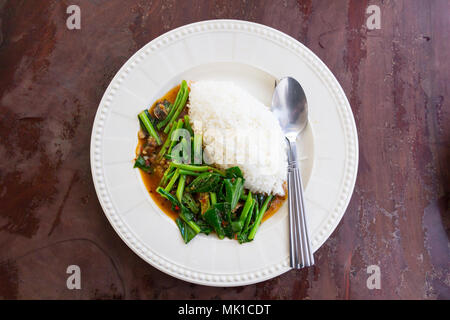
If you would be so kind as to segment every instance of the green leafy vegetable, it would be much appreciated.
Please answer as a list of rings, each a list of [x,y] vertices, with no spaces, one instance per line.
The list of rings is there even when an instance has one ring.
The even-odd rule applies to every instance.
[[[253,199],[252,205],[246,218],[244,225],[242,229],[238,234],[237,232],[237,239],[241,244],[247,242],[251,241],[248,237],[250,230],[253,226],[254,225],[250,225],[250,221],[251,221],[253,216],[258,215],[259,211],[259,209],[257,203],[255,199]]]
[[[173,166],[181,169],[188,170],[195,172],[199,172],[212,171],[222,176],[225,176],[224,172],[216,168],[209,166],[204,165],[202,166],[193,165],[177,163],[176,162],[172,162],[171,165],[173,165]]]
[[[185,80],[183,84],[183,81],[180,86],[180,88],[178,92],[174,103],[171,107],[169,113],[165,119],[159,123],[158,122],[157,129],[159,130],[168,124],[169,122],[172,118],[181,100],[184,93],[185,88],[184,86]],[[187,84],[186,82],[186,86],[187,88]]]
[[[174,210],[178,210],[180,208],[178,200],[169,192],[168,192],[164,189],[162,187],[158,187],[156,190],[160,195],[170,201],[172,205],[172,209]],[[178,208],[178,209],[175,208],[179,207]]]
[[[210,192],[211,204],[213,205],[217,203],[217,197],[215,192]]]
[[[185,127],[189,132],[189,133],[192,138],[194,137],[194,133],[192,128],[190,124],[190,119],[188,115],[185,115],[184,118]]]
[[[140,113],[139,113],[138,117],[141,122],[144,126],[148,134],[154,138],[155,138],[156,141],[158,145],[161,145],[162,144],[161,140],[152,123],[150,120],[151,118],[150,113],[149,115],[148,110],[145,110]]]
[[[186,187],[187,192],[195,193],[204,192],[214,192],[220,188],[222,180],[221,176],[217,174],[209,172],[206,172],[201,174],[192,181],[187,188]]]
[[[171,137],[175,129],[176,125],[172,125],[171,129],[165,141],[158,154],[158,159],[162,159],[171,143]]]
[[[242,230],[246,221],[247,216],[252,208],[253,206],[253,201],[252,196],[250,191],[249,194],[245,203],[243,209],[239,218],[238,221],[234,221],[232,224],[233,232],[238,233]]]
[[[200,212],[200,208],[190,193],[184,193],[182,199],[182,204],[183,204],[191,211],[195,214],[199,213]]]
[[[241,171],[239,167],[235,166],[236,167],[233,167],[226,169],[225,173],[226,177],[230,179],[235,178],[242,178],[243,180],[243,176]]]
[[[185,185],[186,177],[185,175],[180,175],[180,176],[177,188],[176,194],[178,201],[182,202],[182,199]],[[178,171],[179,173],[179,169],[177,169]]]
[[[177,218],[176,221],[176,223],[179,229],[183,239],[186,244],[192,240],[197,234],[198,233],[187,224],[183,219],[179,218]]]
[[[193,213],[182,204],[171,194],[159,186],[156,191],[162,196],[170,201],[172,204],[173,209],[177,210],[181,210],[179,216],[196,234],[200,232],[201,230],[199,226],[193,221],[193,217],[194,217]]]
[[[274,195],[270,195],[266,197],[262,206],[255,219],[254,225],[253,226],[248,236],[248,239],[251,240],[253,239],[264,215],[268,207],[270,201],[272,200],[273,196]]]
[[[179,93],[177,94],[177,98],[181,90],[181,97],[177,105],[175,105],[173,109],[173,113],[174,114],[170,115],[171,111],[168,116],[170,119],[168,123],[164,129],[164,133],[168,134],[169,128],[172,122],[173,122],[177,119],[184,107],[188,98],[189,94],[189,91],[186,80],[183,80],[180,87]]]
[[[181,204],[180,203],[181,208],[180,217],[182,219],[197,233],[199,233],[201,230],[199,226],[193,221],[193,214],[185,207]]]
[[[207,235],[211,233],[213,230],[213,229],[205,220],[201,219],[200,218],[197,222],[196,220],[197,225],[200,227],[200,233],[203,233]]]
[[[230,204],[231,210],[234,210],[241,196],[243,190],[243,186],[244,180],[240,177],[236,179],[235,178],[231,179],[224,179],[225,188],[226,192],[226,201]]]
[[[170,192],[172,189],[175,183],[179,176],[179,169],[177,169],[167,185],[164,190],[167,192]]]
[[[213,206],[209,209],[207,210],[203,216],[205,220],[209,223],[209,225],[213,227],[216,233],[221,240],[225,237],[225,232],[223,224],[224,207],[223,203],[218,203]]]
[[[180,174],[187,175],[195,176],[199,176],[200,174],[201,173],[190,171],[191,170],[180,169]]]
[[[171,177],[171,173],[173,175],[175,168],[171,166],[169,164],[169,166],[164,173],[162,178],[159,184],[159,186],[164,186],[168,182]]]
[[[140,155],[136,158],[134,166],[134,168],[139,168],[147,173],[151,173],[152,171],[152,169],[150,165],[148,165],[146,160]]]

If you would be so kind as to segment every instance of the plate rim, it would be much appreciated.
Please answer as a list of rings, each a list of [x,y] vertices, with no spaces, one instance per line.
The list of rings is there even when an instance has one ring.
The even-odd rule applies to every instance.
[[[105,185],[101,160],[101,144],[105,119],[111,99],[117,89],[124,78],[142,58],[143,51],[150,52],[161,46],[167,45],[176,40],[186,35],[204,31],[231,31],[235,30],[244,31],[272,40],[284,49],[294,50],[298,54],[305,56],[308,60],[308,66],[312,68],[329,88],[330,92],[338,104],[338,113],[341,121],[345,121],[343,128],[345,138],[349,143],[346,152],[343,183],[344,187],[337,205],[334,209],[332,215],[335,223],[328,222],[317,246],[316,250],[322,246],[336,228],[345,213],[353,193],[358,172],[359,148],[356,124],[349,102],[340,84],[324,62],[307,47],[294,38],[274,28],[261,24],[244,20],[222,19],[206,20],[184,25],[169,31],[161,35],[149,42],[137,51],[125,62],[112,79],[105,91],[99,103],[92,127],[90,150],[90,158],[91,172],[96,194],[105,215],[113,228],[126,245],[141,258],[157,269],[176,278],[196,284],[225,287],[247,285],[256,283],[270,279],[290,270],[286,263],[279,263],[263,269],[236,276],[211,274],[197,271],[192,271],[166,260],[141,245],[134,235],[116,214]]]

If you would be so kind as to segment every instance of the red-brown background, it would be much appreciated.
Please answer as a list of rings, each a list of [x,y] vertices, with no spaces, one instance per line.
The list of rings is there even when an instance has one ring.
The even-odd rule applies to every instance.
[[[0,298],[183,298],[313,299],[450,298],[449,253],[449,205],[450,115],[449,104],[450,2],[446,0],[425,0],[385,1],[378,0],[258,1],[179,1],[65,0],[39,1],[0,0]],[[301,41],[318,55],[338,78],[348,97],[357,123],[360,146],[359,172],[354,194],[345,216],[331,237],[316,253],[317,266],[308,270],[292,271],[274,279],[254,285],[227,289],[198,286],[172,278],[158,271],[139,258],[121,241],[107,221],[97,200],[90,173],[89,150],[91,127],[98,104],[107,85],[123,63],[138,49],[162,33],[190,22],[217,18],[233,18],[259,22],[278,29]],[[82,289],[71,291],[66,288],[66,267],[71,264],[80,265],[82,272]],[[67,30],[66,25],[66,7],[75,3],[81,7],[81,30]],[[379,5],[382,13],[380,30],[367,30],[365,9],[371,4]],[[366,267],[375,263],[381,267],[381,290],[368,290]]]

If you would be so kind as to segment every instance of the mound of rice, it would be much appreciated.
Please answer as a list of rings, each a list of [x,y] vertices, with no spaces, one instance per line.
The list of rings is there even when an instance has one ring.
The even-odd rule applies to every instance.
[[[245,180],[245,187],[255,193],[262,193],[284,195],[283,184],[286,180],[287,166],[286,145],[284,136],[277,120],[267,107],[245,91],[231,82],[207,81],[199,81],[190,84],[189,107],[189,114],[194,132],[203,135],[204,159],[206,163],[214,164],[223,169],[239,165],[243,173]]]

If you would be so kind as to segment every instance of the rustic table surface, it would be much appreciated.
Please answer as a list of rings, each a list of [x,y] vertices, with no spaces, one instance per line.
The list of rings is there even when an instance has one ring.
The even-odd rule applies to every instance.
[[[450,2],[446,0],[379,0],[229,1],[194,1],[48,0],[36,1],[0,0],[0,298],[151,299],[155,298],[210,299],[450,299],[449,253],[450,119]],[[105,217],[97,199],[91,177],[89,154],[91,129],[97,106],[108,84],[124,62],[136,51],[152,39],[172,29],[192,22],[218,18],[244,19],[268,25],[289,34],[307,46],[325,62],[340,82],[349,99],[357,124],[360,146],[359,172],[353,197],[344,217],[332,235],[316,254],[317,265],[307,270],[291,271],[269,281],[244,287],[218,288],[195,285],[175,279],[150,266],[133,253],[116,234]],[[74,264],[81,267],[82,290],[68,290],[66,268]],[[81,30],[68,30],[66,8],[73,3],[81,8]],[[371,30],[366,23],[372,14],[365,12],[370,4],[380,7],[381,28]],[[368,269],[372,265],[379,266],[381,289],[367,288]]]

